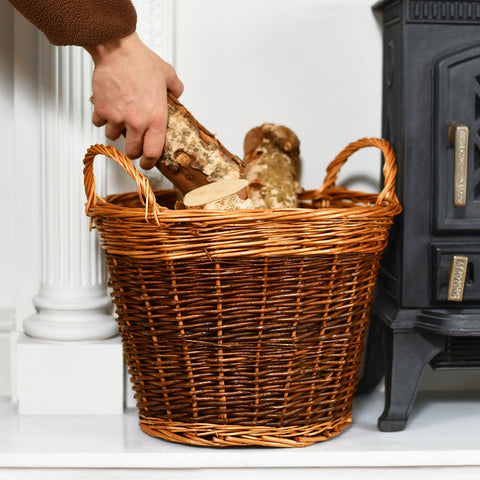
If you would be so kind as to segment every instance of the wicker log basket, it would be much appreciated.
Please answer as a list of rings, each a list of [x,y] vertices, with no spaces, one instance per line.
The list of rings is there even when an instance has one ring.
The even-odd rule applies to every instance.
[[[137,402],[141,429],[150,435],[176,442],[205,446],[264,446],[287,447],[307,446],[339,434],[351,421],[352,404],[374,285],[393,216],[402,211],[395,194],[395,153],[386,141],[379,139],[362,139],[349,145],[329,166],[323,187],[300,195],[300,208],[273,210],[211,211],[172,209],[176,199],[174,191],[153,192],[147,179],[119,152],[110,146],[91,146],[84,159],[86,211],[101,235],[126,359]],[[359,147],[378,147],[384,154],[384,187],[379,195],[350,191],[335,184],[341,166]],[[92,162],[98,153],[114,160],[136,181],[138,192],[100,197],[96,194]]]

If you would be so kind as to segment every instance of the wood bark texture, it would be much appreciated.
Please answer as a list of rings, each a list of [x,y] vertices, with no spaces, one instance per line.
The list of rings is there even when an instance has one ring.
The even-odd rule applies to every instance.
[[[244,167],[242,160],[232,154],[216,139],[214,135],[202,126],[193,116],[173,95],[168,94],[168,120],[164,150],[162,155],[156,165],[159,170],[184,194],[198,187],[223,179],[235,179],[243,177]]]
[[[254,208],[268,208],[266,209],[297,207],[298,200],[300,171],[300,141],[293,131],[284,126],[267,123],[250,130],[245,137],[244,144],[245,177],[250,183],[250,195]]]

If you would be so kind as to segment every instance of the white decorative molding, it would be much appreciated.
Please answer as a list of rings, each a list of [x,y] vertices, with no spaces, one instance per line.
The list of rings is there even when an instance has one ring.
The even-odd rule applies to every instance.
[[[13,308],[0,308],[0,333],[5,333],[14,330],[15,322],[15,312]]]
[[[124,406],[124,381],[123,351],[120,336],[99,342],[53,342],[39,341],[21,334],[16,343],[16,359],[18,377],[16,389],[18,393],[18,413],[28,415],[122,415]]]
[[[175,51],[174,47],[175,33],[174,23],[175,17],[175,4],[174,0],[136,0],[134,3],[137,13],[137,32],[144,43],[163,59],[174,66],[175,63]]]
[[[11,397],[12,390],[11,381],[12,376],[11,373],[11,338],[15,323],[15,314],[14,309],[4,308],[0,308],[0,402],[3,397]]]
[[[106,292],[104,266],[101,256],[96,232],[89,232],[89,220],[84,213],[85,197],[83,189],[83,155],[91,144],[101,140],[100,131],[91,124],[92,107],[89,101],[91,90],[92,62],[86,53],[78,47],[53,47],[42,37],[39,43],[39,91],[41,122],[41,208],[42,258],[40,292],[33,300],[38,312],[24,321],[24,330],[28,335],[38,338],[52,340],[80,341],[105,339],[116,335],[117,327],[111,312],[111,301]],[[97,184],[100,194],[105,183],[105,167],[99,159],[96,171]]]

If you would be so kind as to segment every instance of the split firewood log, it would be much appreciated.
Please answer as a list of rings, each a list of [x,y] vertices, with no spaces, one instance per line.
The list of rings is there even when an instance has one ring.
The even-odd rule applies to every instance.
[[[177,202],[176,208],[215,210],[230,210],[251,209],[253,206],[248,194],[248,181],[244,179],[230,179],[228,180],[222,180],[205,185],[191,191],[186,194],[181,202]]]
[[[254,208],[281,208],[296,207],[298,202],[300,170],[300,159],[299,140],[295,133],[286,127],[269,123],[250,129],[244,140],[244,161],[246,166],[244,175],[250,185],[249,189]]]
[[[237,179],[243,177],[244,169],[244,164],[241,159],[230,153],[209,131],[196,121],[193,116],[173,95],[168,94],[168,120],[164,150],[162,155],[156,165],[159,170],[184,194],[203,185],[225,179]]]

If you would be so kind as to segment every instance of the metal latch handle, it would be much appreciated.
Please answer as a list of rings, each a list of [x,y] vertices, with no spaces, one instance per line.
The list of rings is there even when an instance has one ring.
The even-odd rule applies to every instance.
[[[448,132],[448,140],[454,147],[455,156],[454,179],[454,205],[458,207],[466,206],[468,160],[468,150],[469,130],[467,126],[458,122],[455,122],[450,125]]]
[[[453,255],[451,264],[448,288],[447,297],[447,301],[454,301],[459,302],[463,301],[463,295],[468,264],[468,257],[459,255]]]

